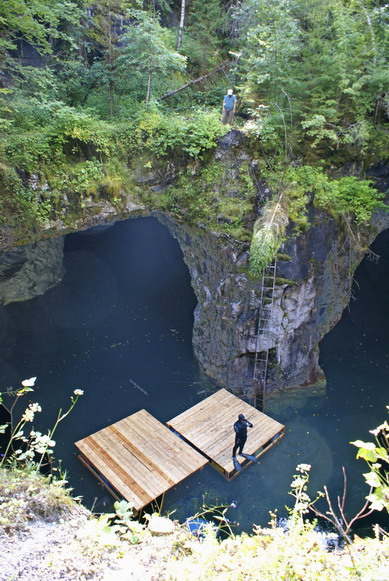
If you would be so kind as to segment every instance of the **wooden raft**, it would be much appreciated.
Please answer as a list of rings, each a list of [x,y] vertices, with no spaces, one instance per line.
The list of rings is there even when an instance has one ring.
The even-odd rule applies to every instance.
[[[191,447],[145,410],[140,411],[75,443],[81,454],[80,458],[110,492],[117,498],[123,498],[133,504],[135,510],[139,511],[169,489],[206,464],[208,460]]]
[[[223,388],[214,394],[172,419],[167,424],[187,441],[208,458],[213,466],[230,479],[239,474],[234,468],[232,460],[232,451],[235,440],[233,425],[241,412],[253,424],[253,428],[248,428],[248,436],[243,452],[258,457],[268,450],[284,436],[284,426],[240,399]],[[242,467],[246,467],[250,462],[238,456],[238,460]]]

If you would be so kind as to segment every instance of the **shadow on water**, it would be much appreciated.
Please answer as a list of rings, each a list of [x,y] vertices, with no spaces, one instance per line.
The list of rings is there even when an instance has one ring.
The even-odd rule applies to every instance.
[[[76,388],[86,391],[71,414],[60,426],[56,435],[56,454],[61,460],[75,493],[84,497],[85,503],[99,511],[111,509],[112,499],[77,459],[74,442],[144,407],[163,423],[209,395],[209,383],[200,373],[192,352],[191,337],[195,299],[179,246],[165,227],[152,217],[115,223],[110,227],[98,228],[67,236],[65,247],[66,274],[61,284],[31,301],[0,308],[1,390],[33,375],[39,376],[33,401],[40,401],[44,411],[35,427],[44,429],[52,425],[60,406],[65,409],[71,393]],[[236,529],[250,531],[253,523],[267,524],[270,512],[278,507],[280,516],[285,515],[284,504],[293,504],[288,492],[297,463],[312,464],[312,488],[314,492],[327,483],[334,494],[341,494],[341,466],[346,465],[350,482],[348,500],[351,512],[357,509],[367,491],[361,475],[365,468],[363,461],[355,461],[355,449],[349,445],[350,439],[368,439],[368,432],[385,418],[389,328],[381,323],[389,318],[389,233],[384,233],[376,242],[375,252],[383,255],[378,264],[363,262],[356,275],[359,286],[354,291],[357,299],[345,313],[340,323],[321,343],[321,363],[328,378],[328,390],[324,397],[301,397],[291,400],[283,398],[272,417],[286,424],[286,437],[259,462],[230,483],[208,465],[166,494],[163,508],[182,520],[200,510],[202,505],[237,504],[226,515],[240,525]]]

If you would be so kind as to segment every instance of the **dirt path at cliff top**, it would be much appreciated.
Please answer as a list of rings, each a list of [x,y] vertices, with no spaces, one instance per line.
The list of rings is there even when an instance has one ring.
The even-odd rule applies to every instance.
[[[25,531],[16,534],[0,536],[1,551],[0,556],[0,581],[24,581],[85,580],[89,579],[107,581],[154,581],[166,579],[166,561],[170,556],[174,535],[164,536],[153,536],[147,530],[142,544],[132,545],[118,541],[113,545],[110,536],[103,532],[96,519],[90,519],[81,507],[65,520],[51,523],[39,521],[31,523]]]

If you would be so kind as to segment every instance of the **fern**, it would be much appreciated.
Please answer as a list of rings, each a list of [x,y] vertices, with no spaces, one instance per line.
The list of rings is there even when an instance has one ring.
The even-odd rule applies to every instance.
[[[289,220],[287,208],[283,200],[283,193],[277,199],[270,201],[263,209],[261,217],[257,219],[254,225],[254,231],[250,248],[250,265],[252,272],[259,277],[266,267],[274,258],[277,251],[283,242],[286,228]]]

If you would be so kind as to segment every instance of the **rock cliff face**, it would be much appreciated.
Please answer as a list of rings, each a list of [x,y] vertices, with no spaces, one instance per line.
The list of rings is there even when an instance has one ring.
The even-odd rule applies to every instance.
[[[33,244],[15,247],[7,251],[0,251],[0,304],[7,304],[12,302],[28,300],[44,293],[61,280],[64,272],[63,265],[63,237],[39,241]]]
[[[252,395],[255,352],[269,351],[269,359],[267,387],[269,391],[323,383],[324,377],[319,365],[319,342],[337,323],[350,300],[352,277],[366,250],[378,234],[389,227],[389,212],[380,212],[375,215],[370,228],[353,232],[344,224],[337,222],[328,215],[311,206],[309,218],[310,227],[304,235],[294,236],[291,230],[277,265],[276,288],[269,331],[257,339],[258,310],[260,302],[261,281],[249,276],[248,250],[246,245],[222,236],[216,236],[206,231],[182,226],[165,216],[159,216],[179,242],[191,275],[192,284],[199,302],[194,315],[193,344],[196,355],[206,374],[223,386],[248,396]],[[388,168],[382,164],[372,170],[380,190],[386,191],[388,187]],[[258,198],[261,205],[267,189],[258,181]]]
[[[240,242],[225,234],[211,232],[201,225],[188,225],[138,202],[128,193],[118,207],[104,200],[92,201],[69,227],[69,220],[52,224],[35,237],[38,241],[28,246],[14,247],[0,254],[0,301],[4,303],[29,299],[56,284],[62,278],[62,234],[119,219],[153,214],[167,226],[181,247],[198,301],[194,316],[193,343],[195,353],[205,373],[217,383],[238,393],[251,394],[255,351],[269,351],[268,390],[314,384],[323,379],[318,363],[318,344],[325,334],[336,324],[349,301],[352,276],[366,249],[379,232],[389,227],[389,213],[377,214],[371,227],[359,233],[360,241],[351,240],[352,234],[328,215],[311,208],[309,219],[311,226],[305,235],[294,236],[291,231],[277,266],[277,283],[269,332],[257,339],[256,334],[261,281],[252,277],[248,269],[248,244]],[[230,172],[231,183],[224,194],[233,198],[236,193],[241,164],[250,165],[259,209],[269,193],[258,175],[236,132],[231,132],[221,142],[214,159]],[[177,167],[172,173],[170,161],[166,168],[155,172],[134,174],[139,189],[165,193],[178,174]],[[382,190],[387,187],[387,172],[380,168],[377,176],[382,183]],[[40,237],[54,237],[39,241]]]
[[[292,238],[282,251],[290,256],[290,260],[278,261],[276,289],[270,331],[261,337],[258,344],[259,351],[269,350],[268,389],[272,390],[305,385],[312,385],[324,379],[318,363],[319,354],[318,345],[323,336],[337,323],[350,298],[352,274],[365,253],[350,246],[347,233],[340,230],[332,219],[312,210],[311,220],[312,226],[306,235]],[[251,394],[254,362],[257,339],[256,335],[261,281],[252,279],[248,274],[248,252],[244,245],[203,232],[181,227],[167,218],[159,216],[180,243],[198,301],[194,318],[193,343],[196,356],[207,374],[219,384],[226,386],[237,393]],[[389,227],[389,216],[383,215],[376,225],[376,234]],[[369,243],[376,237],[371,231]]]

